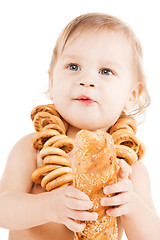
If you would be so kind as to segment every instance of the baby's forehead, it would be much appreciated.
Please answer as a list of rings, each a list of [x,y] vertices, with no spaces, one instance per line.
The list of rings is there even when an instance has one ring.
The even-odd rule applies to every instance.
[[[74,35],[70,36],[70,37],[65,44],[63,50],[66,53],[70,51],[81,52],[81,49],[86,51],[90,49],[94,52],[98,51],[105,54],[106,51],[111,52],[118,51],[122,48],[124,51],[128,51],[130,54],[132,50],[132,45],[130,41],[128,39],[123,32],[109,31],[105,29],[106,30],[93,31],[89,30],[78,32]]]
[[[69,37],[64,40],[63,39],[63,44],[60,46],[62,47],[61,50],[62,50],[61,52],[62,54],[63,50],[70,46],[72,46],[74,43],[79,42],[83,39],[83,44],[88,44],[88,42],[84,40],[86,40],[89,38],[93,38],[93,39],[98,36],[102,37],[101,38],[101,42],[98,43],[100,43],[106,40],[107,36],[113,36],[113,39],[117,39],[117,45],[121,40],[126,42],[127,45],[131,45],[131,43],[128,39],[128,37],[124,32],[120,30],[118,31],[104,27],[106,28],[97,29],[99,28],[87,28],[79,29],[74,32],[68,36]],[[94,45],[94,40],[93,43]]]

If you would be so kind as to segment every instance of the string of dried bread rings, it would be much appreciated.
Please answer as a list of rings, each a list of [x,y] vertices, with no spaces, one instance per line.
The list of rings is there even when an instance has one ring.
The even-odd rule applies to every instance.
[[[66,132],[68,128],[68,124],[59,114],[53,104],[46,105],[40,105],[34,108],[31,113],[31,118],[33,122],[36,132],[33,136],[32,141],[33,146],[36,150],[40,151],[40,156],[42,160],[44,165],[38,168],[33,172],[32,177],[33,182],[39,183],[42,187],[48,191],[52,191],[56,188],[63,186],[67,184],[71,184],[73,180],[73,172],[71,167],[71,163],[67,154],[74,148],[73,140],[66,136]],[[144,156],[145,150],[144,144],[136,137],[137,128],[135,119],[132,117],[126,117],[128,116],[119,118],[117,122],[109,129],[109,133],[110,133],[114,140],[116,153],[117,158],[121,158],[125,160],[130,166],[139,160]]]
[[[144,156],[145,152],[145,147],[143,143],[136,137],[137,128],[136,124],[136,120],[132,117],[126,116],[118,119],[116,123],[110,128],[109,132],[113,138],[114,140],[117,158],[121,158],[125,160],[130,166],[134,164],[134,163],[138,161]]]
[[[41,184],[42,188],[46,189],[47,191],[51,191],[56,188],[63,186],[67,184],[71,184],[73,180],[73,172],[71,166],[71,162],[68,157],[67,153],[69,153],[73,148],[73,142],[70,138],[65,135],[66,131],[67,131],[68,125],[60,116],[52,103],[47,105],[40,105],[33,109],[31,113],[31,118],[33,122],[36,132],[33,136],[32,141],[33,146],[36,150],[40,151],[40,156],[42,160],[44,165],[36,169],[32,174],[32,180],[37,183]]]

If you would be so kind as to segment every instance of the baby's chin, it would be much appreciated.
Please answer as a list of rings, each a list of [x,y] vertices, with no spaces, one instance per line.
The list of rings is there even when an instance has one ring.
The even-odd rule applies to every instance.
[[[63,113],[60,112],[61,116],[72,126],[75,128],[80,129],[85,129],[90,131],[103,130],[105,131],[108,130],[111,125],[110,124],[110,119],[107,120],[107,119],[98,114],[94,114],[96,113],[94,111],[92,114],[81,112],[81,113],[77,111],[77,113],[75,114],[71,114],[73,113],[68,111],[68,112],[66,115],[63,111]]]

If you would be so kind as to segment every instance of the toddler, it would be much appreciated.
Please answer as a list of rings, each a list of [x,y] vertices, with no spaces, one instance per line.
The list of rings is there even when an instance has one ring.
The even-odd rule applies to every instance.
[[[149,104],[150,100],[147,92],[144,74],[142,64],[142,54],[141,45],[132,31],[127,25],[117,18],[110,15],[95,13],[81,15],[67,25],[60,35],[55,46],[49,70],[49,95],[57,110],[60,114],[69,124],[67,135],[74,140],[77,132],[83,129],[94,131],[98,129],[107,131],[117,120],[121,115],[137,115],[142,113]],[[33,184],[31,177],[33,171],[43,164],[38,152],[33,149],[31,142],[33,132],[18,141],[10,152],[4,173],[0,182],[0,226],[9,229],[9,239],[12,240],[54,240],[73,240],[74,236],[74,232],[81,232],[85,227],[84,221],[94,221],[98,218],[97,213],[88,211],[93,205],[88,196],[84,193],[72,186],[67,186],[56,189],[50,192],[46,192],[37,184]],[[149,176],[145,167],[141,160],[132,166],[132,174],[129,178],[129,165],[121,159],[118,174],[118,182],[104,188],[105,197],[101,201],[101,205],[109,207],[105,214],[117,217],[119,240],[122,239],[123,228],[129,240],[156,240],[160,239],[160,220],[156,213],[152,199]],[[69,158],[73,163],[73,149],[69,154]],[[108,198],[107,195],[114,193],[113,197]]]

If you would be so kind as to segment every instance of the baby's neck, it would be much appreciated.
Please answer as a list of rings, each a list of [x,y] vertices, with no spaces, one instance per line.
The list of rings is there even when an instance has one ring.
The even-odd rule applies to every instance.
[[[73,126],[69,125],[66,135],[74,140],[75,140],[76,136],[76,134],[82,129],[77,128]]]

